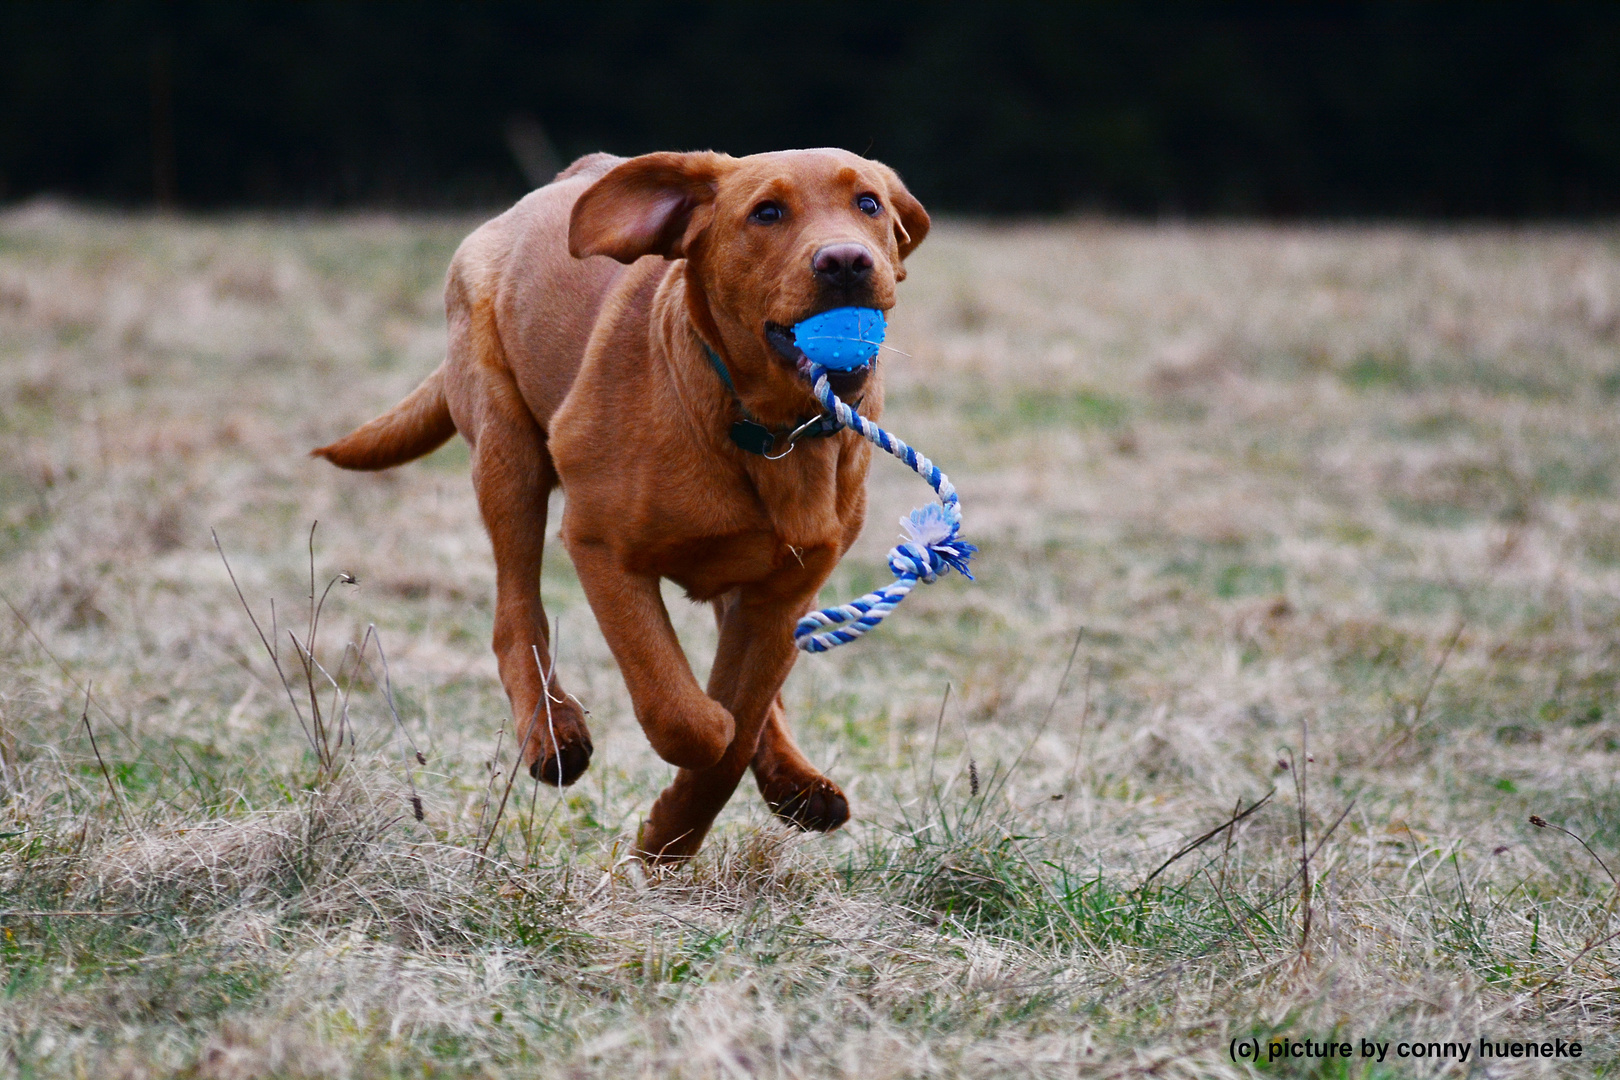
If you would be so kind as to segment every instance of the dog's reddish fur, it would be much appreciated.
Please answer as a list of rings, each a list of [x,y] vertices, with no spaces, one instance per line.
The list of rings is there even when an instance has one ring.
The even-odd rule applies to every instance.
[[[806,382],[766,339],[766,323],[789,326],[818,311],[849,304],[890,309],[904,259],[928,231],[928,216],[888,167],[845,152],[814,149],[735,158],[713,153],[588,156],[469,236],[452,259],[446,292],[450,347],[445,362],[394,410],[315,453],[344,468],[382,469],[427,453],[459,430],[472,447],[472,477],[498,568],[494,647],[532,774],[550,783],[571,784],[588,764],[592,745],[582,710],[549,674],[548,623],[538,591],[549,492],[560,482],[567,491],[561,534],[653,749],[680,770],[642,825],[638,849],[650,859],[692,855],[748,767],[773,810],[807,828],[833,830],[849,816],[844,794],[805,759],[787,731],[779,691],[796,657],[791,631],[863,524],[869,445],[851,432],[802,441],[780,461],[747,454],[728,439],[739,410],[703,354],[705,341],[723,357],[746,409],[767,425],[785,427],[820,411]],[[659,595],[661,577],[714,606],[721,636],[707,687],[698,686]],[[817,251],[848,242],[866,247],[874,267],[860,287],[831,288],[811,267]],[[883,406],[880,367],[839,387],[875,419]],[[773,224],[751,216],[767,200],[784,210]],[[879,200],[875,216],[857,204],[864,194]]]

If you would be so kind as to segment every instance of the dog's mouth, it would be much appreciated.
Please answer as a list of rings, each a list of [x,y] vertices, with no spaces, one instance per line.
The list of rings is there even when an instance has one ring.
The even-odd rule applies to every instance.
[[[778,357],[796,369],[804,356],[795,343],[793,332],[791,328],[778,323],[767,321],[764,326],[766,340]]]
[[[775,356],[797,373],[802,373],[806,359],[796,343],[793,328],[768,321],[764,325],[765,338]],[[845,400],[862,389],[876,362],[875,356],[866,366],[852,370],[827,372],[830,385],[836,395]]]

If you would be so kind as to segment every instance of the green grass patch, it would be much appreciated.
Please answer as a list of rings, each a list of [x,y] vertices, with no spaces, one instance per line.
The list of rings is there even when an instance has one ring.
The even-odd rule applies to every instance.
[[[1113,428],[1124,422],[1130,416],[1130,407],[1124,400],[1088,390],[1078,390],[1065,393],[1024,393],[1015,398],[1014,413],[1020,423],[1038,426],[1054,426],[1074,428]]]

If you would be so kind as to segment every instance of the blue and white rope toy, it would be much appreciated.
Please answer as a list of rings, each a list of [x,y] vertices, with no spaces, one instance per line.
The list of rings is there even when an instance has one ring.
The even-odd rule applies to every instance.
[[[849,407],[831,391],[828,370],[847,371],[866,366],[877,353],[886,331],[883,312],[866,308],[839,308],[807,319],[794,326],[795,343],[801,352],[800,369],[812,383],[815,396],[832,419],[841,427],[848,427],[909,466],[933,487],[941,501],[915,510],[900,521],[906,535],[902,542],[889,552],[888,565],[896,581],[841,606],[815,611],[801,619],[794,630],[795,643],[802,651],[821,653],[854,640],[873,628],[906,597],[919,581],[931,583],[951,568],[973,580],[967,564],[978,548],[959,537],[962,522],[958,494],[945,474],[925,456]]]

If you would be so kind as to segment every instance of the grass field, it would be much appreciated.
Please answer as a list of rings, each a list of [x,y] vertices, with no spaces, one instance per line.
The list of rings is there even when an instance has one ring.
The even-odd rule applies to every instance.
[[[912,260],[887,363],[892,428],[939,461],[960,487],[980,578],[924,588],[864,642],[800,662],[785,691],[800,741],[850,793],[855,820],[839,835],[801,838],[773,824],[746,780],[696,865],[655,879],[625,854],[630,836],[671,771],[649,751],[560,544],[548,548],[543,589],[559,625],[562,676],[591,710],[596,758],[563,797],[511,776],[511,731],[489,648],[494,578],[459,444],[386,475],[347,475],[303,455],[396,401],[438,362],[443,345],[440,275],[470,220],[124,218],[35,204],[0,215],[0,1075],[30,1077],[734,1077],[1614,1075],[1619,1039],[1620,671],[1620,235],[1613,231],[943,223]],[[844,601],[877,583],[897,517],[929,495],[898,463],[874,461],[872,519],[825,596]],[[1266,1058],[1271,1039],[1388,1043],[1387,1058]],[[1478,1060],[1481,1039],[1580,1041],[1580,1060]],[[701,678],[714,642],[709,615],[668,596]],[[288,696],[233,588],[213,533],[287,674]],[[1469,1043],[1469,1059],[1396,1057],[1409,1042]],[[301,643],[312,641],[323,728],[314,735]],[[1258,810],[1161,869],[1176,852],[1274,791]],[[1232,1060],[1240,1039],[1259,1039],[1261,1063]]]

